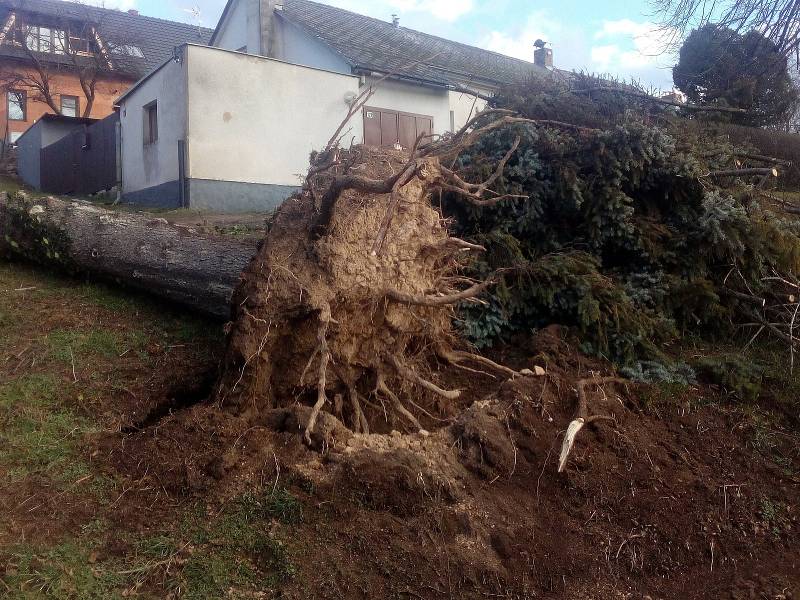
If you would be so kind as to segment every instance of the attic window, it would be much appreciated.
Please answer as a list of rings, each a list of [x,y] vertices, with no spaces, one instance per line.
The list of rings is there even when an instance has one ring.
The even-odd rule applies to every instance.
[[[113,45],[109,44],[111,54],[134,57],[140,58],[144,58],[144,54],[139,46],[126,44],[124,45]]]
[[[91,54],[97,47],[90,34],[90,28],[78,26],[68,28],[51,26],[45,22],[24,22],[18,18],[5,39],[6,43],[23,47],[34,52],[65,54],[69,52]]]
[[[66,34],[64,30],[41,26],[25,26],[25,46],[31,51],[61,54],[65,54],[67,49]]]

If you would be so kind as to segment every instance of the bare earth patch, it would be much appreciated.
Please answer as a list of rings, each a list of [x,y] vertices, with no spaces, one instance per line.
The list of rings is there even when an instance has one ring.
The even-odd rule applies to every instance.
[[[588,425],[579,434],[564,473],[556,473],[561,435],[577,412],[577,381],[612,374],[607,364],[580,355],[558,329],[547,329],[492,357],[517,369],[543,366],[547,375],[509,380],[445,368],[432,375],[450,388],[466,390],[456,405],[458,418],[420,418],[429,435],[386,430],[385,434],[352,434],[328,413],[319,415],[327,444],[311,448],[301,442],[309,408],[296,405],[266,411],[256,420],[223,412],[209,402],[221,345],[221,327],[130,294],[56,278],[30,268],[0,263],[0,514],[0,593],[9,597],[104,598],[128,596],[206,598],[791,598],[799,595],[797,414],[724,401],[719,390],[707,387],[672,389],[614,383],[587,387],[590,412],[613,418]]]

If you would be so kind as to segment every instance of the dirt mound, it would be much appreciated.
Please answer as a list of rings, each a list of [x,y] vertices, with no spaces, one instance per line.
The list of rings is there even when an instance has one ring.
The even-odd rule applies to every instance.
[[[190,494],[222,507],[246,491],[283,481],[305,505],[304,521],[294,526],[291,539],[302,540],[301,576],[284,584],[283,597],[349,598],[390,596],[479,598],[499,593],[508,598],[689,598],[798,597],[798,483],[760,462],[736,432],[736,414],[708,406],[678,404],[668,420],[648,411],[648,387],[612,382],[585,388],[591,411],[611,418],[589,424],[579,433],[564,473],[557,473],[558,452],[565,428],[576,414],[580,381],[611,374],[599,361],[580,356],[549,332],[546,339],[558,340],[549,355],[582,368],[581,379],[550,364],[547,375],[500,381],[486,376],[473,376],[474,391],[485,398],[466,407],[455,420],[428,434],[353,434],[331,415],[320,415],[320,435],[311,449],[297,436],[310,409],[301,405],[266,412],[259,423],[220,412],[212,405],[203,405],[171,415],[155,427],[128,436],[117,468],[162,482],[172,494]],[[440,373],[444,383],[457,382],[463,373],[455,368]],[[541,351],[519,362],[519,367],[543,362]],[[694,398],[710,392],[698,388]],[[541,336],[531,342],[541,348]]]

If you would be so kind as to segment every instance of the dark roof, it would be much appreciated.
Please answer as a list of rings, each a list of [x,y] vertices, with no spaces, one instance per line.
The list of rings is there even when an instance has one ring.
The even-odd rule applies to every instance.
[[[276,14],[301,27],[339,54],[355,69],[397,74],[404,77],[441,85],[461,85],[471,82],[493,85],[519,82],[548,73],[545,68],[494,52],[428,34],[342,9],[307,0],[284,0]],[[230,6],[235,0],[228,0],[215,34],[226,15]]]
[[[37,121],[58,122],[76,124],[93,124],[99,120],[95,118],[85,117],[78,117],[46,113],[41,116]]]
[[[172,55],[174,47],[187,43],[207,44],[213,31],[193,25],[165,20],[116,10],[57,0],[0,0],[0,14],[5,16],[10,10],[37,15],[52,19],[88,22],[96,25],[101,37],[107,44],[137,46],[141,51],[144,57],[111,55],[117,70],[127,75],[138,78],[157,67]],[[25,51],[3,43],[0,47],[0,55],[25,59]],[[41,54],[51,61],[66,63],[70,59],[56,54]]]
[[[99,119],[83,117],[75,117],[46,113],[39,118],[17,138],[17,143],[36,128],[42,127],[42,125],[40,124],[53,122],[78,126],[79,125],[90,125],[98,121]]]

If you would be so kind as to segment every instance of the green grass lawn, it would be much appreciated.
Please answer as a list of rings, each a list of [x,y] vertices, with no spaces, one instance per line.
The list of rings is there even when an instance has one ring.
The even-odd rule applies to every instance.
[[[0,598],[104,599],[129,597],[166,598],[271,597],[281,581],[295,574],[287,546],[269,533],[270,523],[295,523],[302,518],[302,506],[281,486],[260,495],[247,494],[210,515],[204,502],[170,500],[166,518],[163,507],[151,521],[145,516],[130,525],[123,509],[137,483],[103,465],[92,450],[97,439],[119,432],[127,417],[162,385],[212,367],[222,341],[222,324],[197,318],[180,310],[122,290],[65,279],[22,265],[0,262],[0,515]],[[157,502],[160,490],[149,490]]]

